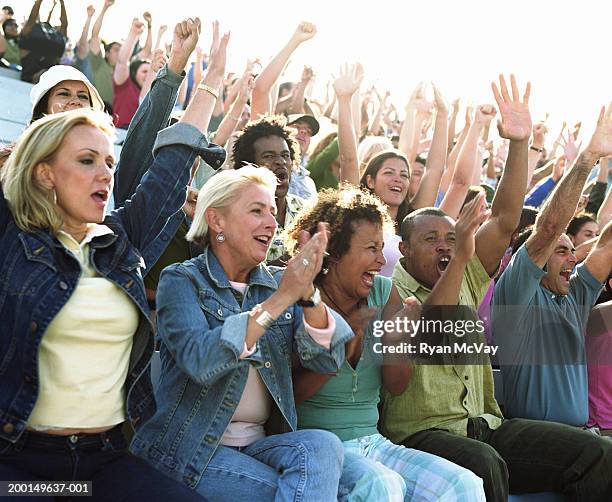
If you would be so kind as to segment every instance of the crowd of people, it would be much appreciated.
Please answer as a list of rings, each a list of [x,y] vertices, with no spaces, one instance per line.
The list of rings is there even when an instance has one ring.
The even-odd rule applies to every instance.
[[[449,105],[436,85],[418,84],[401,114],[383,91],[363,88],[364,68],[358,63],[342,65],[322,101],[313,96],[314,69],[305,65],[299,82],[284,82],[283,70],[318,30],[304,21],[270,61],[248,60],[242,75],[226,71],[229,36],[214,21],[209,51],[197,45],[205,26],[195,17],[175,25],[171,44],[160,46],[166,27],[160,25],[154,46],[151,14],[132,20],[124,41],[103,42],[103,20],[115,0],[89,7],[81,37],[73,46],[67,38],[68,17],[62,0],[59,28],[40,20],[41,0],[36,0],[23,26],[17,25],[12,7],[2,8],[1,58],[32,84],[30,126],[0,153],[0,426],[0,479],[13,481],[90,480],[99,500],[505,501],[511,493],[558,492],[575,501],[612,501],[612,104],[602,107],[591,137],[565,124],[554,141],[545,122],[532,123],[529,85],[501,75],[491,85],[493,104],[464,107],[464,126],[458,131],[459,99]],[[118,159],[114,154],[115,128],[128,129]],[[502,371],[503,391],[495,393],[494,367]],[[161,360],[160,377],[152,378],[151,359]]]

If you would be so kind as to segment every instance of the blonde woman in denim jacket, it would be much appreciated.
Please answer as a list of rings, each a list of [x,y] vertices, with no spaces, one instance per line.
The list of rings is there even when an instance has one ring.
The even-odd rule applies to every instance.
[[[336,501],[343,457],[341,445],[337,437],[325,431],[296,431],[297,420],[291,381],[291,353],[296,350],[303,365],[316,372],[335,373],[344,359],[344,344],[352,335],[348,326],[337,314],[320,302],[312,282],[320,270],[327,242],[327,227],[322,223],[313,235],[303,235],[301,250],[285,269],[265,266],[265,259],[276,230],[275,177],[269,170],[250,166],[224,171],[211,178],[200,191],[193,224],[187,236],[206,246],[204,252],[194,259],[167,267],[162,273],[157,293],[158,333],[161,339],[162,372],[156,395],[159,404],[157,414],[137,433],[132,443],[132,451],[150,462],[167,475],[182,482],[215,501],[230,500]]]

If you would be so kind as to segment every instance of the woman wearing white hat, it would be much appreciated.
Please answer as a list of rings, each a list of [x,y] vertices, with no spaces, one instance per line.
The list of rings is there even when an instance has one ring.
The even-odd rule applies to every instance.
[[[32,106],[32,122],[41,118],[45,115],[81,108],[91,108],[98,111],[104,111],[104,103],[98,92],[85,75],[74,67],[63,65],[55,65],[42,74],[37,84],[32,87],[30,94]]]

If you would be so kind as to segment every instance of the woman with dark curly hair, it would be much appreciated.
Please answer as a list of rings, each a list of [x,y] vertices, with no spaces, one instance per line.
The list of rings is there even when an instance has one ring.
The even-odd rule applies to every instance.
[[[299,146],[295,138],[295,132],[286,126],[286,118],[279,116],[266,116],[247,125],[236,141],[233,148],[234,170],[249,164],[254,164],[260,167],[264,167],[273,172],[277,179],[275,198],[277,210],[276,217],[278,225],[273,241],[268,253],[267,260],[268,265],[284,265],[287,258],[283,244],[282,235],[284,230],[304,208],[306,202],[301,197],[288,193],[291,176],[300,163]]]
[[[322,271],[315,280],[323,301],[341,315],[356,335],[345,344],[346,360],[336,374],[317,374],[302,367],[295,360],[293,378],[299,428],[327,430],[334,433],[342,440],[345,452],[344,468],[341,483],[350,483],[367,473],[376,472],[380,480],[380,486],[369,486],[370,491],[362,494],[364,500],[484,500],[482,481],[471,472],[437,456],[393,444],[378,432],[378,406],[381,387],[394,394],[402,394],[410,376],[410,366],[404,363],[383,365],[383,357],[375,348],[381,340],[369,320],[389,319],[402,308],[402,302],[398,292],[389,279],[379,274],[385,262],[383,254],[383,230],[392,228],[392,222],[385,207],[376,196],[349,185],[343,185],[338,191],[327,190],[320,193],[318,203],[298,218],[289,230],[286,245],[291,255],[296,252],[306,233],[314,235],[319,221],[329,222],[328,253]],[[396,315],[409,315],[408,307]],[[389,341],[383,336],[383,345]]]

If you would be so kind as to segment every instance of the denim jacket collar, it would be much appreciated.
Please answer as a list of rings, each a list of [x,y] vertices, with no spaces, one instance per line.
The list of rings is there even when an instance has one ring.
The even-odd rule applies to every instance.
[[[208,245],[200,257],[201,261],[201,269],[206,272],[218,288],[232,288],[229,280],[222,266],[210,247]],[[249,286],[256,285],[267,287],[274,290],[278,288],[277,283],[263,263],[260,264],[251,271],[248,282]]]

